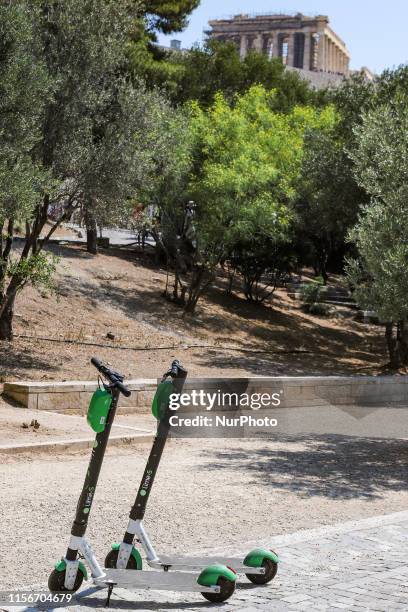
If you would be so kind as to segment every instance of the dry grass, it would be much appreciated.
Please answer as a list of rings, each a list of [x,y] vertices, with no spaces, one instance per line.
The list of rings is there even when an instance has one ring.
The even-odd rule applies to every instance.
[[[164,270],[157,268],[150,256],[113,248],[93,258],[79,246],[59,246],[52,249],[61,257],[56,295],[47,297],[29,288],[17,298],[14,332],[19,336],[11,343],[3,343],[0,347],[0,376],[2,380],[21,379],[85,379],[95,376],[88,359],[95,354],[113,363],[127,375],[149,377],[158,376],[175,355],[184,361],[192,374],[216,376],[222,373],[227,376],[294,374],[370,374],[379,372],[386,360],[381,328],[364,325],[349,318],[321,318],[302,312],[298,303],[288,298],[284,290],[278,291],[272,303],[267,305],[249,305],[238,291],[230,296],[225,295],[222,279],[201,302],[194,317],[183,317],[179,308],[165,301],[162,296],[166,275]],[[119,346],[130,346],[145,350],[119,350]],[[41,339],[47,337],[66,342],[48,342]],[[104,344],[106,348],[89,346],[85,343]],[[109,332],[116,337],[113,341],[106,338]],[[241,350],[228,350],[232,346]]]

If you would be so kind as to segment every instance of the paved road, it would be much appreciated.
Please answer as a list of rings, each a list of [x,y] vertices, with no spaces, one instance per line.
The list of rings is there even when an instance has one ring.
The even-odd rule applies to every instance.
[[[102,229],[102,236],[110,238],[110,244],[116,246],[124,246],[137,242],[137,237],[133,231],[124,229],[119,230],[113,229]],[[86,238],[86,231],[85,229],[73,224],[66,224],[66,226],[82,232],[83,238],[80,238],[67,233],[67,235],[58,239],[70,242],[83,242]],[[146,241],[147,244],[154,246],[155,242],[150,236]]]
[[[216,608],[226,612],[255,612],[259,611],[278,612],[313,611],[311,612],[345,610],[349,612],[372,611],[381,612],[408,611],[408,567],[407,560],[408,538],[408,511],[392,514],[274,538],[272,545],[280,552],[281,564],[277,578],[268,586],[256,587],[244,581],[229,602]],[[111,601],[111,610],[132,610],[186,612],[196,612],[215,607],[208,604],[198,595],[142,591],[131,593],[122,589],[116,589]],[[103,606],[106,592],[89,588],[81,593],[79,604],[68,609],[80,612]]]

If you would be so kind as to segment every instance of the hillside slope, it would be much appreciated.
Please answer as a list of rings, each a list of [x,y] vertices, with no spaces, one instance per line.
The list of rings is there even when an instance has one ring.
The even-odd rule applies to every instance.
[[[196,316],[183,317],[180,309],[164,300],[162,294],[166,280],[166,271],[155,266],[151,257],[126,250],[110,249],[95,257],[88,255],[80,246],[52,246],[61,258],[57,278],[57,293],[47,297],[30,288],[19,295],[16,305],[15,326],[16,337],[13,343],[0,343],[0,376],[2,380],[23,379],[88,379],[95,375],[88,359],[94,355],[109,361],[130,377],[154,377],[159,375],[174,356],[182,359],[192,374],[214,376],[377,373],[386,359],[381,327],[363,325],[349,318],[321,318],[303,313],[298,302],[289,299],[284,290],[278,291],[272,304],[264,306],[247,304],[238,293],[227,297],[221,287],[216,287],[199,304]],[[120,350],[120,346],[148,350]],[[107,346],[89,346],[89,342]],[[114,335],[114,340],[107,338],[108,333]],[[53,343],[44,338],[59,340]]]

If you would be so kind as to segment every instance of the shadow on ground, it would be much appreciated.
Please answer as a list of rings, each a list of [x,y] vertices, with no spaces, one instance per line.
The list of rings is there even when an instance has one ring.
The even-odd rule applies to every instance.
[[[284,443],[286,448],[272,448],[272,443],[256,450],[237,448],[230,448],[224,451],[205,451],[204,456],[214,458],[210,463],[206,463],[203,469],[212,470],[234,469],[238,472],[250,474],[256,484],[261,483],[274,489],[291,491],[307,497],[318,496],[334,499],[380,499],[385,492],[408,491],[408,446],[406,441],[402,440],[355,438],[338,435],[329,436],[302,436],[279,438],[279,444]]]
[[[27,350],[23,350],[15,347],[13,343],[7,342],[2,342],[0,345],[1,350],[0,355],[0,383],[3,372],[7,372],[7,376],[8,380],[13,374],[18,374],[19,378],[21,378],[20,374],[25,371],[31,371],[32,369],[43,370],[49,372],[58,370],[58,364],[50,363],[45,356],[44,359],[38,356],[33,354]]]
[[[131,278],[127,281],[84,278],[74,279],[66,277],[59,280],[59,291],[62,296],[83,296],[95,307],[106,302],[112,307],[120,310],[130,319],[138,320],[153,326],[156,330],[179,334],[182,327],[182,334],[194,336],[208,332],[212,334],[211,343],[231,343],[243,349],[242,353],[237,352],[226,358],[224,349],[217,354],[202,353],[200,361],[203,366],[232,369],[245,369],[257,374],[270,374],[272,365],[286,364],[291,361],[289,373],[320,373],[357,372],[356,360],[364,364],[363,369],[378,366],[378,355],[383,352],[383,346],[377,341],[375,348],[365,342],[367,330],[354,326],[330,325],[330,321],[323,319],[312,320],[301,314],[296,304],[288,311],[287,306],[275,309],[275,304],[283,306],[278,298],[271,304],[250,304],[238,294],[227,295],[219,284],[208,291],[199,304],[197,316],[182,316],[182,309],[164,300],[162,294],[162,286],[150,278],[143,284],[137,284]],[[123,259],[137,267],[155,271],[164,282],[165,276],[150,255],[117,249],[103,252],[108,257]],[[82,251],[68,247],[58,247],[60,254],[69,257],[88,257]],[[295,351],[300,349],[308,351],[313,356],[314,368],[304,355],[297,358]],[[262,354],[244,352],[249,348],[272,352]],[[252,346],[248,347],[248,336]]]
[[[156,611],[171,610],[212,609],[216,606],[207,601],[197,601],[193,599],[189,602],[158,602],[152,601],[154,598],[154,592],[152,595],[152,600],[140,600],[137,591],[133,592],[128,591],[128,596],[126,600],[114,591],[110,600],[109,608],[120,610],[149,610]],[[75,601],[70,605],[80,605],[81,607],[98,608],[105,608],[107,590],[96,587],[92,587],[85,590],[75,597]],[[258,593],[263,587],[256,586],[251,584],[241,584],[237,583],[237,590],[250,590]],[[134,601],[130,598],[133,597]]]

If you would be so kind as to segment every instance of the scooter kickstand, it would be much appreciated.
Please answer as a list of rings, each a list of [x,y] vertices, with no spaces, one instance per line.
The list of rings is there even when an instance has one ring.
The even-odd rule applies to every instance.
[[[106,602],[104,607],[106,608],[110,607],[110,601],[114,586],[115,586],[118,584],[112,581],[107,581],[108,591]]]

